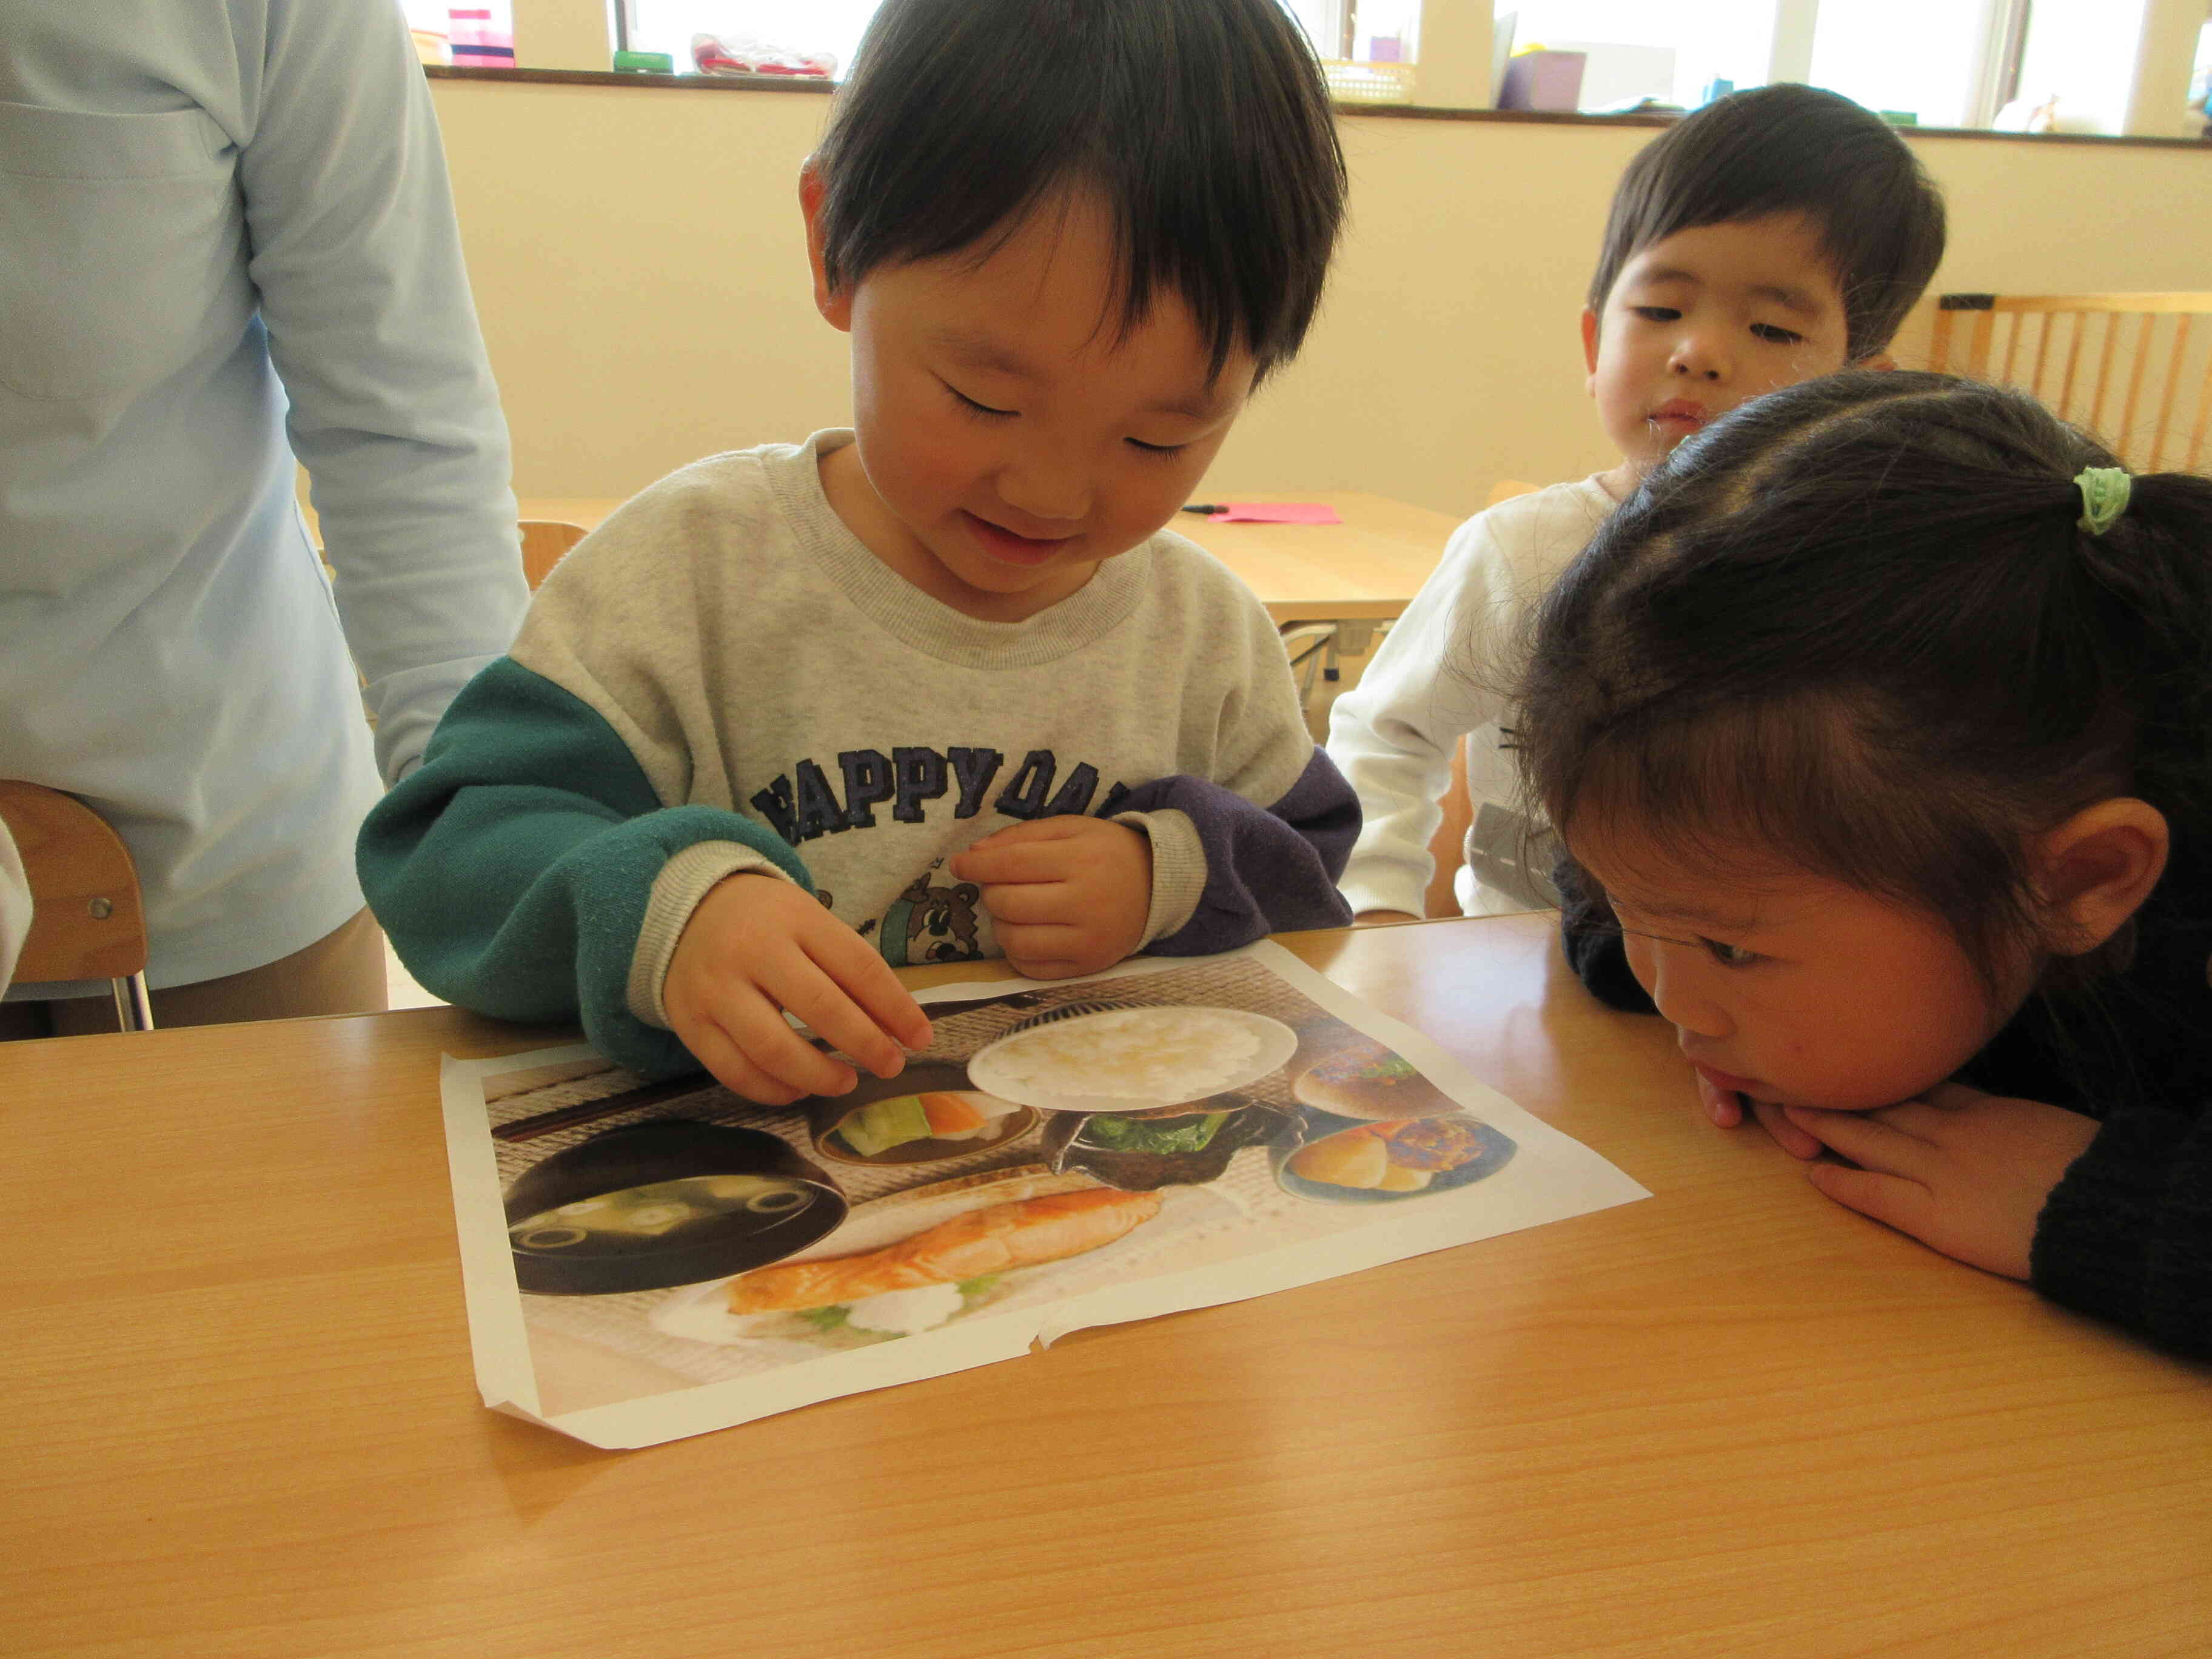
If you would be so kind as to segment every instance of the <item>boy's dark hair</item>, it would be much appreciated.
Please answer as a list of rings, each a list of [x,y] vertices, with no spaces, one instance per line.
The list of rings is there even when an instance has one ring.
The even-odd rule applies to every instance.
[[[1601,529],[1541,605],[1516,732],[1524,779],[1569,843],[1583,823],[1630,824],[1672,859],[1720,870],[1729,847],[1767,848],[1790,864],[1939,915],[1994,987],[1999,965],[2040,937],[2045,918],[2026,857],[2029,839],[2099,799],[2134,794],[2165,813],[2173,835],[2169,868],[2206,869],[2212,824],[2212,480],[2171,472],[2136,477],[2124,513],[2100,536],[2083,530],[2082,469],[2116,465],[2105,449],[2021,392],[1934,374],[1847,372],[1753,399],[1682,445]],[[2057,966],[2046,986],[2079,984],[2124,963],[2132,937],[2125,929],[2094,957]]]
[[[1859,362],[1884,349],[1929,283],[1944,252],[1947,219],[1941,194],[1900,137],[1880,118],[1850,100],[1821,89],[1787,82],[1732,94],[1685,118],[1634,156],[1616,189],[1587,303],[1601,313],[1622,268],[1641,250],[1684,230],[1788,213],[1802,214],[1813,223],[1829,259],[1846,310],[1848,362]]]
[[[1121,258],[1121,327],[1136,325],[1162,287],[1183,297],[1209,345],[1214,374],[1239,343],[1250,350],[1261,375],[1294,356],[1316,312],[1343,213],[1346,175],[1324,80],[1304,35],[1276,0],[886,0],[869,27],[814,161],[825,191],[818,218],[830,286],[847,290],[878,266],[971,250],[984,259],[1036,208],[1072,186],[1096,191],[1112,214]]]

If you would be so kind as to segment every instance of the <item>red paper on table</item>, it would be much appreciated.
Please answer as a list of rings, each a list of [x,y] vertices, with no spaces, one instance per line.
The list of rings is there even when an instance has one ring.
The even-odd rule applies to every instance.
[[[1211,522],[1334,525],[1343,522],[1335,509],[1323,503],[1297,502],[1257,502],[1250,503],[1224,503],[1208,516]]]

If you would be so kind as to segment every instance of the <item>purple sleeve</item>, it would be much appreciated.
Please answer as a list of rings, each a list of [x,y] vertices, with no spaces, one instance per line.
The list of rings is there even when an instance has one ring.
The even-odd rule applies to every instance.
[[[1352,789],[1319,747],[1291,789],[1270,807],[1259,807],[1223,786],[1189,775],[1170,776],[1138,787],[1115,805],[1118,811],[1180,811],[1193,823],[1204,852],[1207,873],[1200,902],[1185,925],[1147,946],[1156,955],[1200,955],[1234,949],[1273,932],[1347,925],[1352,914],[1335,886],[1360,828],[1360,810]]]

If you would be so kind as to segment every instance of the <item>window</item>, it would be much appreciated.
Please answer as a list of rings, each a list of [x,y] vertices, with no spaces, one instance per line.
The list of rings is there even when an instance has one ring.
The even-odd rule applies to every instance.
[[[1534,45],[1586,53],[1580,108],[1617,107],[1641,96],[1692,108],[1706,100],[1717,81],[1737,88],[1779,81],[1801,81],[1833,89],[1873,109],[1923,125],[2120,132],[2142,99],[2136,84],[2139,52],[2160,9],[2159,0],[1493,0],[1499,54]],[[2186,66],[2172,65],[2173,117],[2179,122]],[[2179,132],[2180,125],[2152,124],[2142,131]]]
[[[851,64],[861,37],[881,0],[617,0],[627,50],[669,52],[679,72],[690,70],[694,34],[714,33],[731,46],[776,50],[798,57],[825,55],[835,59],[839,75]],[[1411,63],[1415,56],[1421,0],[1282,0],[1285,9],[1300,22],[1322,58]]]

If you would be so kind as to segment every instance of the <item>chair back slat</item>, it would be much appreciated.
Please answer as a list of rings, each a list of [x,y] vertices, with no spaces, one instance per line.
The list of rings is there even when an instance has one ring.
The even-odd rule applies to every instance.
[[[2087,313],[2074,313],[2070,319],[2069,343],[2063,385],[2057,407],[2062,410],[2070,405],[2080,360],[2081,343],[2087,327]]]
[[[138,883],[129,850],[110,826],[86,805],[59,791],[21,781],[0,781],[0,816],[17,845],[32,895],[34,915],[15,972],[19,982],[126,978],[144,970],[149,943]]]
[[[520,522],[521,551],[526,577],[529,588],[534,592],[561,558],[587,535],[584,526],[556,520],[524,520]]]
[[[2116,313],[2105,314],[2103,338],[2095,384],[2088,390],[2086,410],[2078,414],[2069,408],[2062,408],[2060,412],[2066,418],[2101,434],[2106,429],[2099,415],[2112,385],[2112,369],[2120,328],[2120,319]]]
[[[2197,416],[2192,428],[2188,454],[2183,464],[2184,470],[2197,471],[2211,458],[2205,455],[2205,442],[2209,428],[2212,428],[2212,353],[2208,353],[2204,377],[2198,392]]]
[[[2137,323],[2136,350],[2130,374],[2126,399],[2118,430],[2124,433],[2132,433],[2136,428],[2136,417],[2145,375],[2150,360],[2154,331],[2152,317],[2145,316]]]
[[[2163,470],[2166,438],[2174,432],[2172,416],[2177,391],[2182,382],[2195,317],[2185,313],[2177,319],[2172,352],[2164,377],[2165,384],[2155,428],[2157,437],[2152,457],[2152,471]]]
[[[2066,295],[1946,295],[1929,303],[1927,368],[2011,385],[2035,394],[2063,418],[2096,433],[2127,465],[2138,470],[2199,467],[2207,460],[2205,438],[2212,429],[2212,331],[2196,321],[2212,311],[2212,293],[2124,293]],[[1908,364],[1915,354],[1899,348]]]

